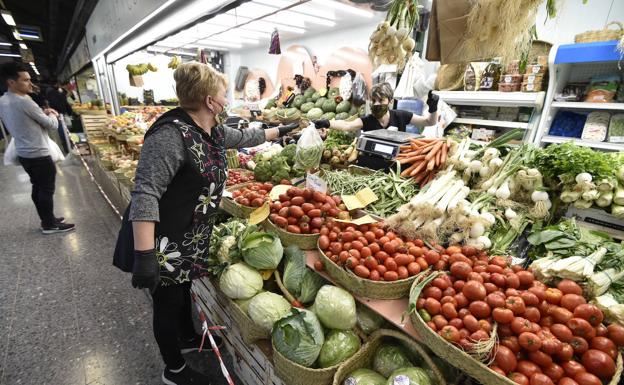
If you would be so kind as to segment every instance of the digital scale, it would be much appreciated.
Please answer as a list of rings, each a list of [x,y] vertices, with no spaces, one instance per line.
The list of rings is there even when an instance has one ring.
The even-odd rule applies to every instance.
[[[393,159],[398,155],[401,145],[408,144],[410,139],[422,137],[421,135],[412,133],[384,129],[363,132],[357,142],[357,149],[359,152],[357,164],[360,166],[378,170],[381,169],[388,169],[393,163]]]

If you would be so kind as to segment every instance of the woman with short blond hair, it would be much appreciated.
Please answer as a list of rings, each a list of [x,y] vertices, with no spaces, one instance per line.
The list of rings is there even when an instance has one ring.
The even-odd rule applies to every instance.
[[[174,74],[180,107],[163,114],[146,133],[137,170],[131,204],[124,220],[132,222],[133,236],[132,286],[151,289],[154,304],[153,325],[155,337],[166,367],[161,378],[165,384],[208,384],[210,379],[186,366],[182,353],[198,350],[201,339],[195,332],[191,315],[190,287],[193,279],[207,275],[208,245],[222,193],[226,185],[227,173],[226,149],[255,146],[287,133],[289,128],[283,127],[264,130],[260,128],[240,130],[227,127],[222,123],[227,116],[226,77],[208,65],[193,62],[179,65]],[[123,247],[121,234],[115,252]]]

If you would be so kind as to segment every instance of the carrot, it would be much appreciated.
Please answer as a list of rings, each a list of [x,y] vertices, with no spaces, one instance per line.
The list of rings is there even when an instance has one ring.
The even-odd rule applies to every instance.
[[[400,164],[411,163],[412,163],[419,160],[422,160],[426,157],[423,155],[417,155],[419,156],[414,156],[406,158],[402,158],[398,160]]]
[[[440,149],[444,143],[441,141],[440,141],[433,147],[431,151],[429,151],[425,159],[426,160],[431,160],[436,154]]]
[[[446,161],[448,152],[448,145],[446,142],[442,148],[440,163],[442,165],[444,165]]]
[[[412,148],[412,146],[410,145],[402,145],[400,146],[399,147],[401,152],[403,152],[405,150],[411,150]]]
[[[435,166],[435,158],[433,158],[428,161],[427,168],[425,168],[429,171],[433,170]],[[425,160],[426,162],[426,159]]]
[[[417,184],[424,180],[425,176],[426,178],[427,173],[421,173],[414,177],[414,182]]]
[[[419,164],[415,169],[411,171],[410,176],[414,176],[418,174],[420,171],[424,169],[424,168],[427,164],[427,162],[423,160]]]
[[[419,164],[417,161],[410,166],[401,172],[400,176],[405,177],[409,176],[412,170],[418,166]]]
[[[442,151],[438,151],[436,154],[435,159],[435,164],[436,166],[440,166],[441,157],[442,153]],[[443,144],[442,149],[446,147]]]
[[[410,157],[418,155],[417,152],[419,151],[410,151],[408,152],[404,152],[397,155],[397,159],[398,158]]]
[[[421,147],[419,150],[419,154],[425,154],[432,150],[434,147],[435,149],[435,143],[434,143]]]

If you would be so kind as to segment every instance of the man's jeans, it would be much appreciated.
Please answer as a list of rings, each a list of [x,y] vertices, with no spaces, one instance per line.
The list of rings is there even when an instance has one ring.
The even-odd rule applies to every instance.
[[[19,157],[19,161],[29,176],[32,184],[32,192],[31,196],[36,208],[38,214],[41,220],[41,225],[45,228],[55,226],[55,221],[53,199],[55,188],[56,167],[50,156],[35,158],[25,158]]]

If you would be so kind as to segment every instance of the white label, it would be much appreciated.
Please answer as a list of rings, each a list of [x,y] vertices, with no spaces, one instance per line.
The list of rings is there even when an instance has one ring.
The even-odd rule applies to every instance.
[[[390,155],[393,153],[394,149],[394,147],[386,145],[380,144],[375,144],[374,148],[374,152],[375,151],[383,153]]]
[[[535,83],[536,77],[536,75],[530,75],[528,76],[527,77],[527,83],[531,84]]]
[[[308,174],[306,178],[306,187],[316,191],[323,192],[323,193],[327,192],[327,183],[316,174]]]
[[[504,83],[511,83],[512,81],[512,77],[510,76],[505,76],[504,79]]]
[[[612,136],[610,137],[609,138],[609,142],[613,142],[620,143],[624,142],[624,136]]]
[[[540,71],[540,66],[534,66],[532,67],[532,71],[534,74],[538,74]]]
[[[529,91],[533,91],[534,89],[534,84],[527,84],[526,86],[526,90]]]
[[[410,385],[410,378],[404,375],[397,375],[399,376],[395,376],[393,380],[393,385]]]

